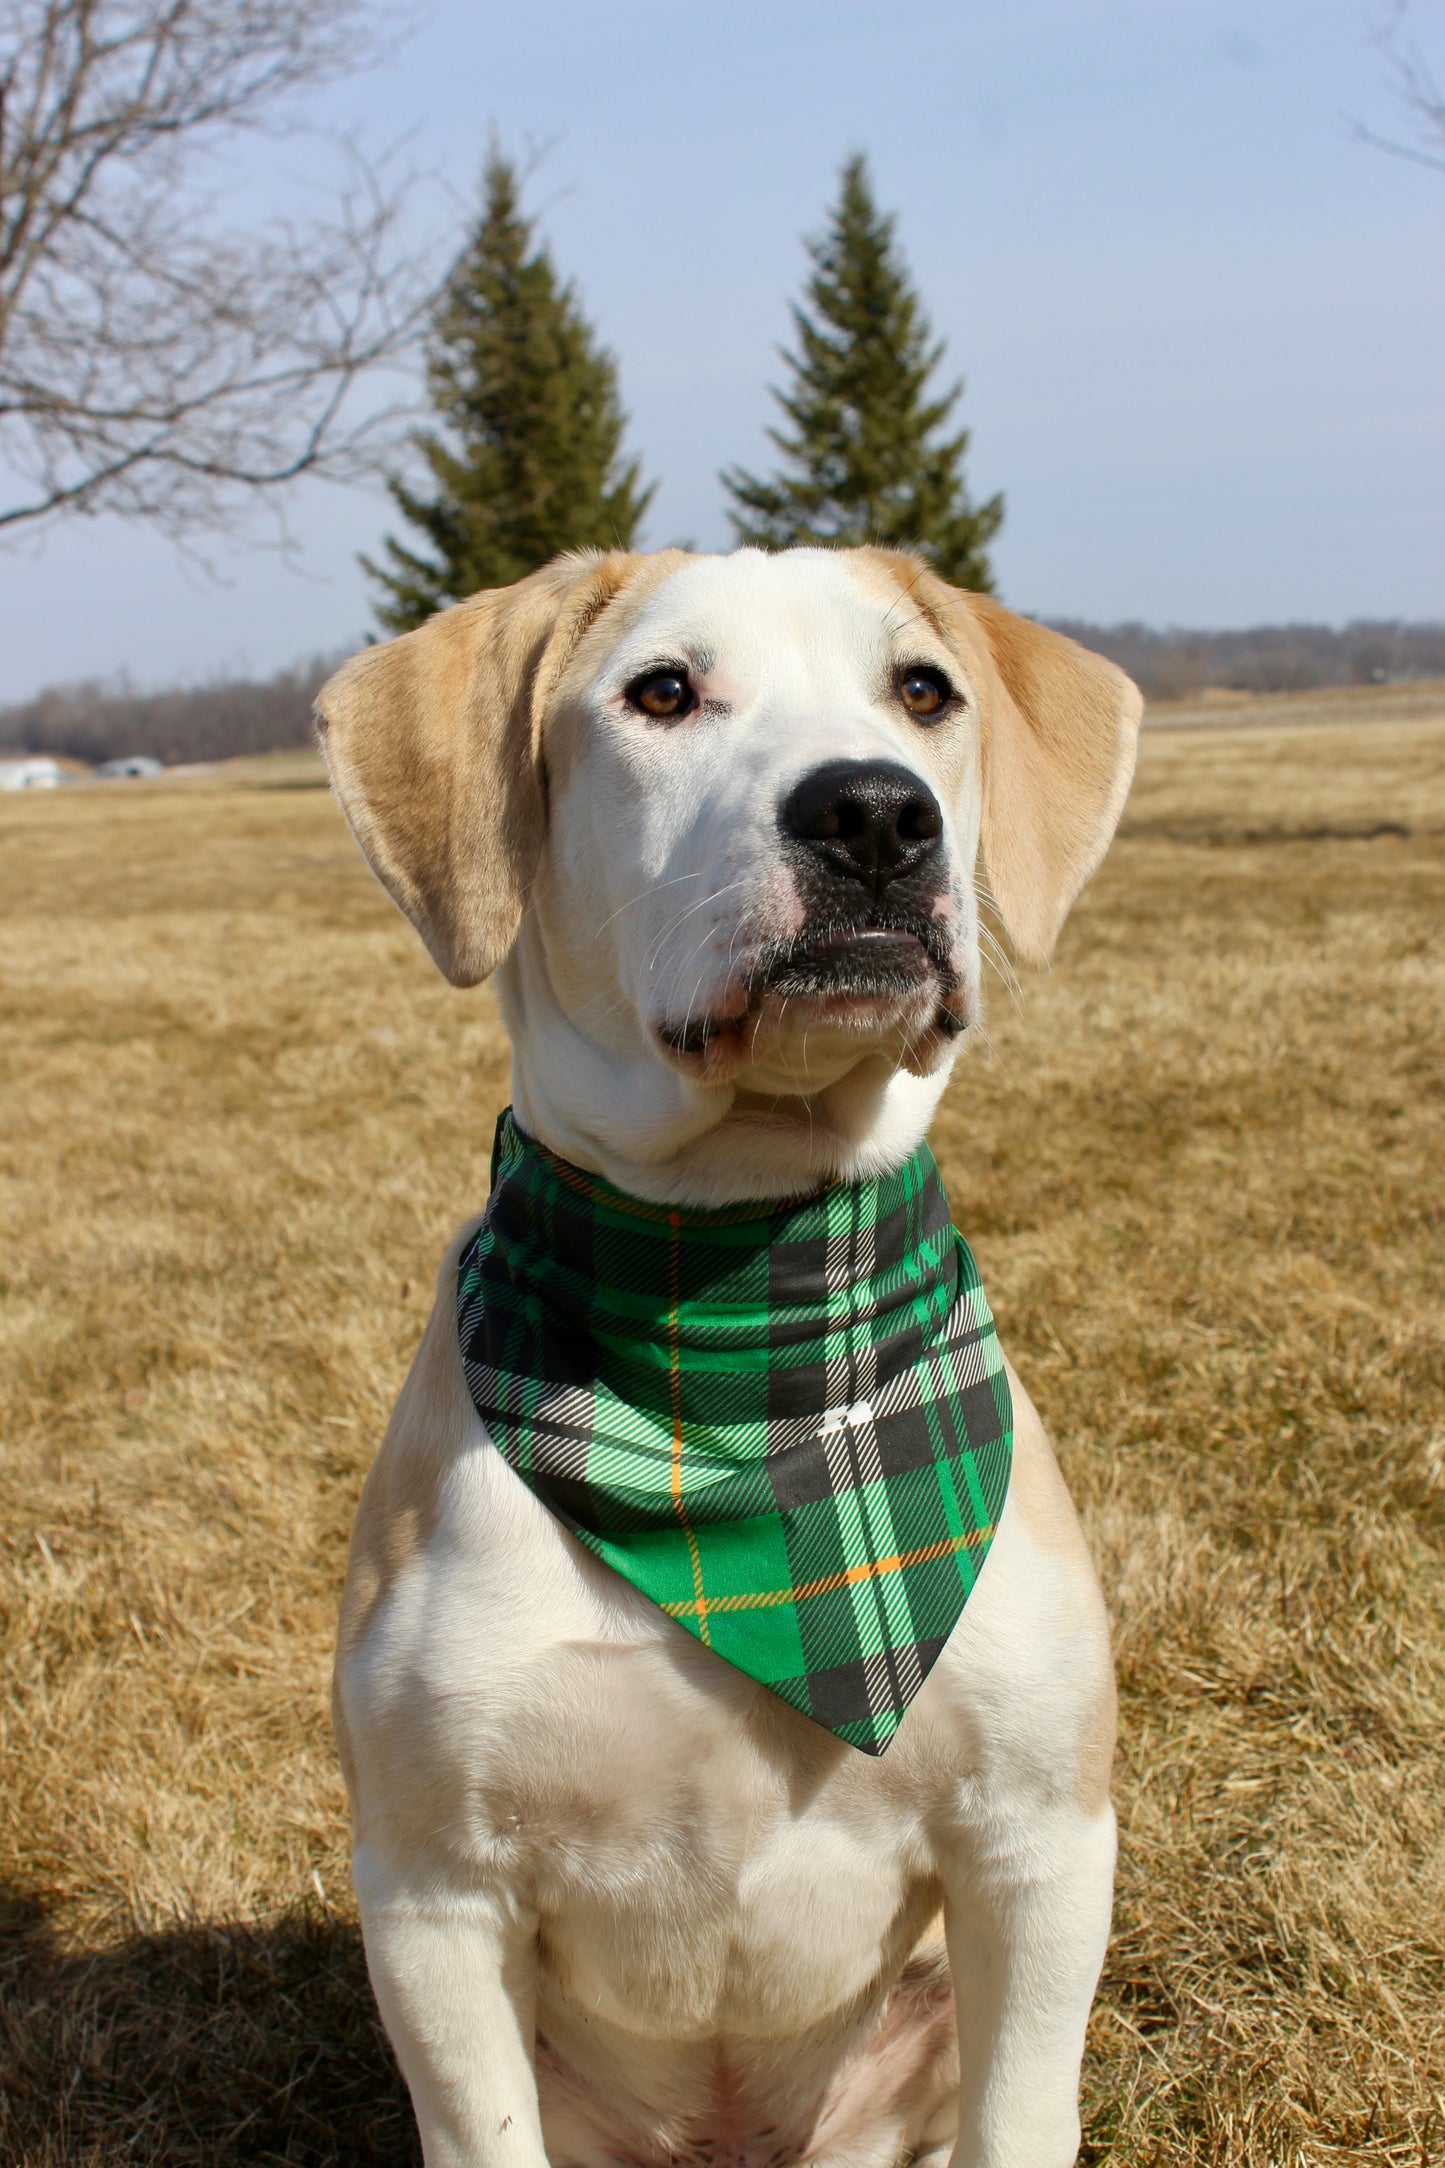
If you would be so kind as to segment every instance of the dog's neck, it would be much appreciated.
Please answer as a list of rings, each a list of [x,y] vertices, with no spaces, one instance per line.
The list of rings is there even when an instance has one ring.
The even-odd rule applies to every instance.
[[[621,999],[597,1032],[581,1030],[557,1001],[539,936],[526,921],[518,942],[496,978],[501,1007],[513,1048],[512,1103],[520,1127],[556,1154],[633,1195],[657,1202],[705,1206],[799,1196],[832,1182],[870,1180],[902,1164],[923,1139],[948,1078],[949,1065],[920,1078],[864,1044],[850,1066],[838,1065],[812,1092],[793,1092],[738,1084],[706,1085],[678,1073],[649,1045],[628,1004]]]

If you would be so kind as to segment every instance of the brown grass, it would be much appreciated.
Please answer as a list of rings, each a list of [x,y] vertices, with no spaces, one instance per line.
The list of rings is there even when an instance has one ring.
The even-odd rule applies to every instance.
[[[1111,1597],[1123,1694],[1118,1923],[1087,2066],[1087,2162],[1125,2168],[1435,2162],[1445,2158],[1445,1761],[1445,1384],[1441,920],[1445,918],[1445,724],[1151,734],[1124,836],[1067,930],[1055,972],[993,1002],[995,1052],[960,1071],[936,1140],[1009,1344],[1053,1428]],[[414,2160],[408,2117],[372,2014],[347,1885],[344,1809],[324,1712],[329,1646],[347,1530],[362,1472],[423,1320],[444,1239],[481,1196],[507,1059],[490,997],[450,994],[360,866],[305,756],[184,783],[1,801],[0,1514],[5,1673],[0,1688],[0,2158],[20,2165]]]
[[[1212,686],[1184,698],[1149,701],[1146,719],[1149,728],[1223,728],[1233,730],[1263,726],[1271,731],[1318,725],[1396,723],[1445,720],[1445,680],[1412,680],[1362,687],[1322,687],[1286,694],[1259,693]]]

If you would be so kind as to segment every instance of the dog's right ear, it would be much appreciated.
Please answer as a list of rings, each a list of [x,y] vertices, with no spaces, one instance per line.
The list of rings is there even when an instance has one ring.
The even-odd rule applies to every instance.
[[[440,612],[421,628],[356,655],[325,684],[316,703],[318,734],[336,797],[371,868],[416,928],[443,974],[456,986],[474,985],[494,971],[513,943],[543,839],[546,815],[540,732],[548,695],[581,634],[629,579],[639,559],[620,552],[565,557],[507,588],[485,591]]]

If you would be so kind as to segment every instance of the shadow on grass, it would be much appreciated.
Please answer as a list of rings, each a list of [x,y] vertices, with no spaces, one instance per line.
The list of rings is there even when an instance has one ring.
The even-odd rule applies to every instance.
[[[375,2013],[358,1928],[310,1907],[264,1927],[225,1922],[137,1935],[99,1950],[62,1943],[35,1895],[0,1889],[0,2157],[10,2168],[217,2167],[227,2164],[419,2163],[411,2110]]]

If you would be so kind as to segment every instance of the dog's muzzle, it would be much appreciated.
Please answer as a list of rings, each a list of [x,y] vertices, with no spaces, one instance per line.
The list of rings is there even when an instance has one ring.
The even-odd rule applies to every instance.
[[[804,914],[798,935],[756,959],[749,980],[751,993],[771,992],[789,998],[905,999],[934,977],[947,989],[954,979],[948,941],[936,907],[946,881],[943,814],[937,799],[920,777],[899,762],[839,759],[811,769],[794,785],[779,807],[778,823]]]
[[[928,1007],[931,1035],[945,1042],[967,1029],[969,1018],[948,924],[939,906],[949,884],[943,813],[934,792],[901,762],[837,759],[810,770],[794,783],[778,807],[778,827],[801,907],[801,924],[789,937],[768,942],[752,953],[737,988],[742,1000],[724,1011],[656,1025],[658,1040],[674,1057],[701,1058],[742,1037],[769,1008],[797,1002],[823,1004],[838,1024],[853,1010],[860,1029]]]

